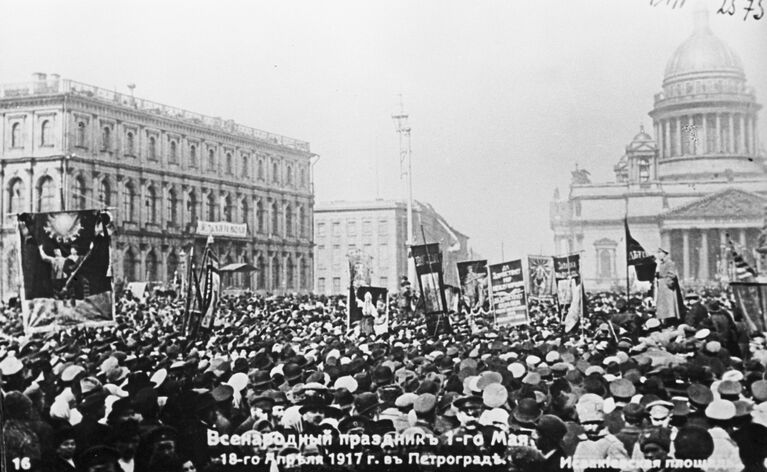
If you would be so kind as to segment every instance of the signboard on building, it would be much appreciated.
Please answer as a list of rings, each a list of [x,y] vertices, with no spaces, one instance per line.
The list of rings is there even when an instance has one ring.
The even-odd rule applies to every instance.
[[[198,221],[196,233],[201,236],[228,237],[247,237],[247,224],[239,224],[227,222]]]

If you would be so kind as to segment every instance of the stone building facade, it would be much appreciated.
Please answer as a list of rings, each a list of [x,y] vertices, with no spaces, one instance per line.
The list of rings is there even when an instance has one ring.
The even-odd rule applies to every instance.
[[[575,169],[568,196],[561,198],[557,192],[551,206],[551,219],[556,253],[581,252],[583,275],[587,289],[605,289],[626,283],[624,220],[627,216],[632,235],[651,253],[660,247],[669,250],[687,286],[703,285],[726,281],[728,236],[753,263],[752,250],[757,247],[767,196],[767,162],[757,134],[758,104],[754,89],[747,85],[743,64],[737,54],[710,30],[706,11],[696,11],[693,34],[673,52],[667,64],[661,90],[654,98],[654,107],[650,112],[653,136],[643,129],[637,133],[614,168],[615,181],[599,183],[592,182],[587,171]]]
[[[346,293],[349,283],[349,265],[347,255],[359,251],[370,257],[372,265],[372,284],[394,291],[399,289],[400,277],[408,273],[407,220],[407,202],[390,200],[356,201],[319,202],[315,208],[314,236],[315,242],[315,293],[330,295]],[[444,282],[449,285],[458,286],[456,262],[469,260],[468,237],[448,224],[446,220],[429,205],[415,201],[413,207],[414,244],[423,244],[423,235],[429,243],[439,243],[443,258]]]
[[[18,293],[18,239],[14,214],[25,212],[52,211],[94,208],[109,209],[115,221],[112,252],[112,272],[116,282],[147,281],[170,282],[177,271],[182,271],[191,248],[198,262],[210,228],[216,226],[215,244],[221,263],[247,262],[260,270],[254,274],[225,277],[224,286],[275,292],[309,290],[312,283],[312,223],[314,202],[311,163],[313,156],[308,143],[246,127],[236,123],[175,108],[52,75],[36,74],[32,83],[0,85],[0,223],[0,260],[2,264],[0,295],[4,300]]]

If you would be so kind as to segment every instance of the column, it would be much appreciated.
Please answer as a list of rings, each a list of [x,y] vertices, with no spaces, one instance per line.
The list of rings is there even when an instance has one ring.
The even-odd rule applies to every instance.
[[[185,230],[187,221],[186,222],[187,207],[189,199],[188,196],[188,189],[185,185],[181,185],[180,188],[181,196],[179,204],[182,206],[177,211],[179,226],[183,232]]]
[[[148,247],[145,249],[139,249],[139,267],[137,280],[147,280],[147,272],[146,261],[149,249]]]
[[[169,183],[163,180],[161,183],[161,193],[160,197],[162,200],[159,207],[160,209],[160,216],[159,220],[160,222],[161,228],[167,227],[170,217],[170,209],[168,203],[169,187]]]
[[[751,128],[750,132],[751,148],[751,155],[756,156],[758,152],[757,145],[758,145],[757,140],[757,123],[758,119],[755,114],[751,114]]]
[[[676,121],[676,131],[677,131],[675,147],[675,151],[673,154],[676,156],[682,156],[682,133],[681,118],[677,116]]]
[[[669,252],[670,254],[671,250],[671,235],[670,231],[663,231],[661,234],[661,248]]]
[[[654,138],[656,142],[657,148],[660,152],[662,154],[662,141],[662,131],[661,133],[662,127],[660,121],[658,121],[654,123]]]
[[[728,148],[727,153],[735,153],[734,132],[734,120],[733,115],[731,112],[728,116]]]
[[[721,139],[722,135],[721,122],[721,114],[716,112],[715,117],[715,149],[712,151],[715,153],[722,153],[722,146]]]
[[[146,187],[147,183],[145,179],[139,179],[139,183],[138,222],[138,226],[140,229],[144,229],[147,220],[146,215]],[[142,278],[146,273],[142,271]]]
[[[691,270],[689,247],[689,230],[686,229],[682,230],[683,244],[683,259],[682,263],[683,265],[683,269],[684,279],[687,280],[691,278]]]
[[[745,227],[738,230],[739,245],[740,244],[744,249],[747,245],[747,235]]]
[[[740,133],[738,141],[738,153],[742,155],[747,154],[746,147],[746,139],[745,134],[746,127],[744,114],[740,113],[739,116],[739,129]]]
[[[161,255],[160,266],[158,269],[158,278],[164,282],[164,283],[168,283],[172,281],[172,274],[168,275],[168,268],[167,264],[170,247],[165,247],[160,250]]]
[[[117,176],[115,180],[117,189],[117,200],[116,204],[112,205],[118,209],[115,213],[116,215],[120,215],[119,220],[121,224],[126,220],[126,215],[123,214],[124,205],[123,202],[123,194],[124,180],[121,176]]]
[[[701,239],[699,253],[699,270],[698,279],[704,281],[709,279],[709,264],[708,241],[708,230],[704,229],[701,232]]]
[[[666,158],[670,156],[669,145],[669,138],[670,126],[668,120],[662,120],[663,128],[663,140],[662,157]]]
[[[701,154],[706,154],[710,151],[708,150],[707,129],[707,114],[703,112],[702,117],[702,122],[701,133],[699,139],[699,147],[702,151]]]

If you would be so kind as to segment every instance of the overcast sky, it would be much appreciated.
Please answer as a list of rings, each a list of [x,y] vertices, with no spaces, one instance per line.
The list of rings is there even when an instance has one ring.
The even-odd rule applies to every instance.
[[[590,171],[595,181],[613,180],[612,168],[642,123],[652,133],[652,122],[647,115],[660,88],[667,59],[692,30],[692,0],[679,10],[645,0],[361,1],[119,1],[4,1],[0,8],[0,82],[27,81],[32,72],[45,72],[124,92],[128,83],[135,83],[137,96],[308,141],[320,158],[315,168],[316,201],[401,197],[398,141],[391,115],[398,111],[400,93],[412,128],[415,199],[431,203],[454,226],[471,237],[470,245],[484,256],[498,262],[503,240],[506,259],[553,250],[547,209],[556,186],[566,197],[571,171],[576,163]],[[733,0],[739,9],[735,17],[716,15],[720,0],[709,2],[711,29],[739,53],[749,81],[763,104],[767,95],[767,19],[742,21],[748,0]],[[759,127],[762,141],[767,139],[767,119],[762,111]]]

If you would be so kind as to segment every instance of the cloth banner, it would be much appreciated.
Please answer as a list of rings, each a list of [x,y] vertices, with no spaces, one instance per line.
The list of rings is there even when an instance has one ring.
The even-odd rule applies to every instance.
[[[485,301],[489,299],[489,293],[487,271],[487,260],[480,260],[476,261],[466,261],[456,263],[463,301],[470,310],[483,305]]]
[[[491,297],[496,326],[515,326],[529,323],[524,278],[522,266],[522,259],[489,266],[491,285]]]
[[[363,287],[370,287],[372,284],[372,257],[359,250],[348,253],[347,257],[349,264],[349,277],[350,283],[348,292],[347,329],[350,329],[353,324],[362,320],[361,311],[356,309],[357,290]]]
[[[348,323],[351,328],[355,324],[359,324],[361,334],[368,335],[372,334],[379,335],[388,331],[389,322],[388,305],[388,289],[380,287],[363,286],[355,289],[355,298],[349,306],[348,315],[350,320]]]
[[[553,258],[549,256],[528,256],[529,288],[529,298],[537,300],[553,300],[555,293],[555,288],[554,265]]]
[[[415,268],[421,294],[421,302],[423,307],[428,333],[437,336],[442,333],[450,333],[449,319],[447,315],[447,303],[444,288],[442,261],[442,256],[437,243],[411,246],[411,256],[414,260]]]
[[[21,269],[23,282],[22,299],[22,310],[25,333],[44,332],[80,326],[101,326],[114,324],[114,303],[110,259],[110,230],[111,216],[106,212],[95,210],[82,210],[69,212],[27,213],[18,215]]]
[[[220,284],[219,263],[218,258],[213,248],[213,239],[210,235],[206,244],[204,259],[206,261],[205,274],[205,284],[203,292],[202,317],[200,325],[203,329],[211,329],[214,323],[220,297]]]
[[[741,310],[748,322],[749,328],[752,332],[763,332],[767,331],[767,283],[755,283],[734,282],[730,283],[737,305]]]
[[[554,257],[554,271],[557,289],[558,305],[569,305],[572,303],[574,294],[571,279],[575,280],[576,286],[580,284],[580,254],[570,254],[572,255]]]
[[[648,254],[640,243],[631,236],[628,224],[627,219],[624,219],[626,248],[626,260],[628,266],[634,266],[636,274],[637,281],[646,281],[653,282],[656,271],[656,264],[655,259],[652,255]]]

